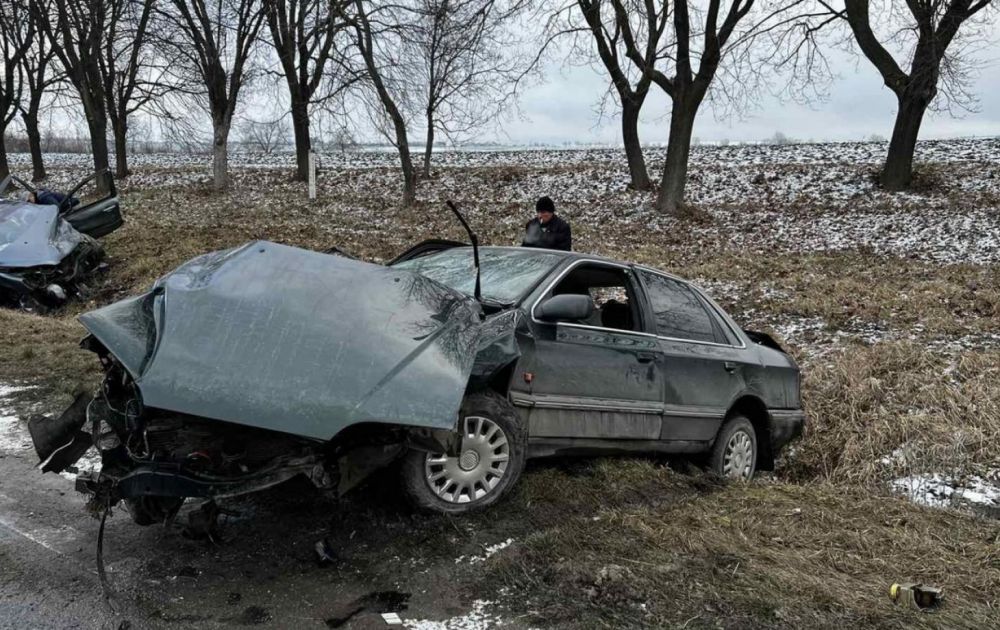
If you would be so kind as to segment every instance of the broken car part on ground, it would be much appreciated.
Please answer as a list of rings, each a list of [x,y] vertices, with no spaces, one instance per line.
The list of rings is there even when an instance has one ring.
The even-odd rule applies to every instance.
[[[73,464],[92,444],[101,452],[102,470],[78,476],[77,484],[101,510],[124,499],[136,523],[149,524],[172,518],[186,497],[213,499],[256,491],[303,474],[320,488],[345,493],[375,470],[398,460],[404,491],[417,507],[456,514],[493,504],[516,483],[527,458],[563,454],[640,453],[703,454],[718,474],[747,480],[759,469],[770,469],[780,448],[800,433],[804,422],[796,363],[767,336],[742,331],[705,293],[680,279],[649,268],[581,254],[506,247],[471,248],[443,240],[419,244],[387,266],[261,241],[195,258],[156,282],[151,291],[80,316],[89,334],[81,344],[98,355],[107,375],[95,397],[81,397],[57,420],[35,418],[28,424],[44,470],[59,471]]]
[[[3,198],[13,181],[27,192],[36,192],[29,184],[14,176],[8,176],[0,182],[0,305],[13,305],[32,310],[42,307],[57,307],[83,288],[83,283],[100,265],[104,256],[104,249],[96,239],[116,230],[123,222],[116,190],[112,182],[107,197],[85,205],[71,205],[75,193],[95,176],[89,177],[78,184],[61,205],[44,205],[21,201],[11,201]]]

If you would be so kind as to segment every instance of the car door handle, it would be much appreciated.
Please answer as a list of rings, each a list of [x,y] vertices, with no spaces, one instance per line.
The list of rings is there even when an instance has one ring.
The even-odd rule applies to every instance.
[[[641,363],[649,363],[655,361],[656,357],[654,353],[641,352],[636,354],[637,360]]]
[[[729,361],[725,361],[723,365],[725,370],[730,373],[734,373],[738,366],[737,363]]]

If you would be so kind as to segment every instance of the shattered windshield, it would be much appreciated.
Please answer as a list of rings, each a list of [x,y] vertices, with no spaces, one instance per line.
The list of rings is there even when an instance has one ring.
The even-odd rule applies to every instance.
[[[514,303],[563,257],[559,254],[525,250],[481,249],[480,253],[482,298],[488,301],[504,304]],[[449,249],[438,253],[397,263],[394,268],[410,270],[471,296],[474,292],[475,278],[474,262],[471,247]]]

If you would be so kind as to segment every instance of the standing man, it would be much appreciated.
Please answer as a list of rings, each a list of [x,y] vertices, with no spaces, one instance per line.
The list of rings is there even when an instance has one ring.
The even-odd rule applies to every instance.
[[[547,196],[541,196],[536,203],[536,209],[537,217],[529,221],[526,225],[526,232],[521,247],[530,247],[570,251],[572,246],[571,229],[569,223],[555,214],[554,202]]]

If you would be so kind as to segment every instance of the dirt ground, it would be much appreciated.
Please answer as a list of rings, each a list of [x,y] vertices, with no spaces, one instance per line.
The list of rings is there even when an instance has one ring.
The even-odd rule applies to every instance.
[[[1000,606],[1000,528],[990,504],[963,502],[960,481],[1000,482],[1000,336],[1000,278],[993,244],[954,232],[956,225],[982,236],[1000,225],[991,161],[977,156],[923,165],[929,188],[904,198],[882,195],[860,174],[868,167],[816,149],[815,164],[721,154],[701,154],[691,198],[703,200],[684,221],[656,217],[643,194],[625,190],[620,157],[586,154],[451,156],[420,189],[417,208],[396,207],[396,170],[380,161],[354,168],[347,158],[321,173],[319,201],[309,202],[286,168],[238,165],[230,193],[211,193],[198,166],[149,162],[120,184],[127,224],[105,240],[110,266],[86,299],[45,317],[0,311],[0,401],[0,497],[0,627],[384,627],[380,613],[397,611],[409,628],[574,627],[798,628],[803,627],[990,627]],[[487,244],[515,244],[535,196],[554,193],[561,212],[573,222],[575,249],[652,264],[696,280],[747,327],[770,331],[783,341],[803,366],[809,429],[772,475],[748,485],[718,484],[685,463],[630,459],[533,462],[513,497],[484,514],[456,519],[415,514],[401,502],[391,469],[337,502],[302,484],[235,502],[220,541],[189,540],[173,529],[136,527],[122,510],[108,520],[104,550],[114,597],[104,602],[94,563],[98,522],[85,512],[69,478],[37,472],[23,424],[32,413],[57,413],[76,391],[93,389],[100,375],[95,357],[75,346],[83,334],[75,315],[143,290],[156,278],[194,255],[260,238],[317,249],[337,245],[370,260],[385,260],[416,240],[463,235],[441,203],[454,198]],[[932,614],[894,607],[886,595],[895,581],[922,581],[945,588],[945,606]],[[946,475],[953,487],[945,506],[925,507],[901,497],[898,480]],[[324,567],[314,560],[314,545],[325,538],[337,559]],[[75,178],[79,166],[54,166],[54,185]],[[715,188],[728,177],[734,193],[722,198]]]

